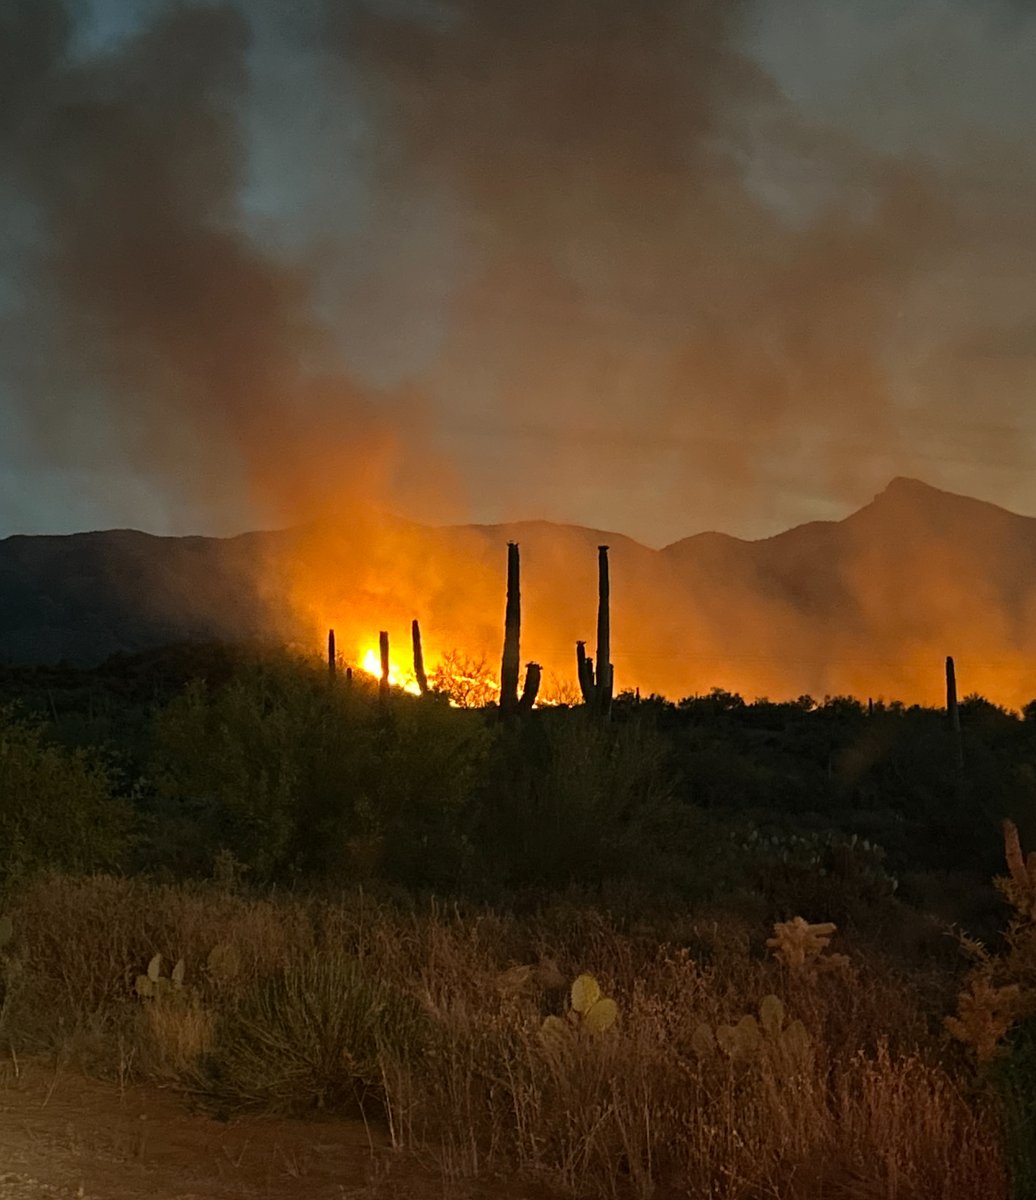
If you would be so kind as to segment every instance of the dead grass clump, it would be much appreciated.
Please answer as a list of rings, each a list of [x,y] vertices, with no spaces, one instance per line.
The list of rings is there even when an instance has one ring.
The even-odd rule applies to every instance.
[[[283,1113],[302,1113],[316,1109],[349,1109],[362,1112],[371,1103],[383,1104],[383,1063],[402,1061],[420,1051],[421,1024],[416,1003],[393,983],[382,979],[349,954],[331,951],[299,958],[257,982],[222,1013],[196,1088],[225,1110],[247,1109]]]
[[[150,1075],[165,1076],[177,1082],[197,1075],[201,1060],[213,1047],[216,1023],[214,1013],[205,1007],[195,998],[179,1001],[172,998],[160,997],[148,1003],[143,1010],[143,1020],[146,1027],[144,1057],[139,1065]]]
[[[858,1054],[849,1067],[838,1075],[833,1091],[833,1116],[838,1135],[838,1159],[858,1175],[865,1175],[878,1185],[877,1195],[919,1197],[960,1196],[1005,1197],[1009,1193],[1001,1146],[1000,1116],[982,1101],[966,1101],[960,1088],[943,1070],[924,1061],[919,1055],[893,1056],[884,1045],[872,1055]]]

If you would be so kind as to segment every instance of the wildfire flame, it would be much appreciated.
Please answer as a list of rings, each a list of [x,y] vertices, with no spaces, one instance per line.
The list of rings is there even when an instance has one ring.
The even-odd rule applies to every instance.
[[[497,700],[500,684],[483,660],[468,659],[456,652],[448,652],[429,668],[428,675],[432,687],[445,693],[453,707],[480,707]],[[578,703],[578,695],[573,688],[567,688],[558,680],[552,677],[548,682],[546,693],[539,698],[534,707],[550,707],[562,704]],[[420,695],[420,689],[412,672],[403,670],[389,658],[389,685],[414,695]],[[381,680],[380,650],[370,647],[358,656],[359,669],[373,678]]]
[[[390,659],[389,664],[388,681],[390,686],[399,688],[413,695],[420,695],[420,689],[412,673],[404,672]],[[360,668],[369,675],[380,680],[381,676],[380,651],[369,647],[360,657]]]

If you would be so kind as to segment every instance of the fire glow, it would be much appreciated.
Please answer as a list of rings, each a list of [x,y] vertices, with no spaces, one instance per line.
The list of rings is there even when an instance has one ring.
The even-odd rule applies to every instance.
[[[1026,575],[1034,532],[1030,519],[909,481],[899,481],[842,522],[812,524],[755,544],[719,535],[697,535],[658,552],[613,534],[612,656],[619,689],[679,698],[721,688],[749,699],[833,695],[941,705],[945,657],[954,655],[963,697],[974,693],[1019,709],[1036,695],[1036,564]],[[467,690],[461,703],[473,707],[498,701],[505,605],[503,569],[507,541],[521,542],[523,556],[520,670],[531,658],[543,665],[543,691],[537,701],[581,702],[576,650],[579,640],[595,648],[598,531],[536,522],[496,526],[427,527],[358,511],[286,535],[266,563],[263,593],[276,601],[277,634],[292,644],[318,646],[333,626],[356,667],[380,679],[377,632],[387,629],[393,654],[391,682],[414,689],[409,650],[411,620],[419,617],[426,639],[429,683],[438,691],[440,669]]]
[[[413,695],[420,695],[420,689],[413,674],[402,671],[390,658],[388,676],[388,682],[391,687],[398,688]],[[369,648],[359,656],[360,668],[368,675],[377,680],[381,680],[381,668],[379,652],[375,649]]]

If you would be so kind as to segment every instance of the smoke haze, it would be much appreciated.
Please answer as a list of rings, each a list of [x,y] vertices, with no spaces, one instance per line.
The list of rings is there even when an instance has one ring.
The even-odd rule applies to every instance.
[[[805,517],[840,515],[901,472],[1032,509],[1030,395],[1036,349],[1036,159],[1030,139],[1036,16],[1020,3],[818,4],[796,5],[794,21],[776,2],[538,0],[519,6],[494,0],[185,4],[1,0],[3,259],[0,373],[5,413],[6,525],[75,527],[78,506],[112,522],[184,531],[284,522],[360,499],[434,518],[543,516],[621,528],[655,545],[708,526],[759,535]]]

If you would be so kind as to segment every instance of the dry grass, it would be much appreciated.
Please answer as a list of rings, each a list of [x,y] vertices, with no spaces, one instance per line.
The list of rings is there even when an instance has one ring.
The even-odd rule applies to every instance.
[[[940,1012],[925,1007],[934,989],[928,979],[908,980],[852,954],[850,966],[822,973],[792,970],[750,951],[750,931],[735,923],[699,922],[682,929],[681,945],[661,944],[648,928],[621,934],[600,914],[562,906],[527,919],[442,908],[407,916],[358,897],[338,904],[248,900],[217,889],[185,889],[106,879],[73,880],[55,876],[22,892],[13,912],[27,984],[10,1028],[29,1039],[42,1037],[37,1013],[45,1013],[57,1037],[69,1037],[79,1022],[108,1032],[109,1067],[130,1057],[138,1070],[195,1085],[204,1056],[230,1052],[219,1040],[250,1025],[232,1019],[287,970],[313,970],[344,955],[369,979],[420,1009],[419,1036],[377,1038],[380,1101],[394,1141],[453,1180],[519,1175],[571,1196],[763,1200],[1003,1198],[1007,1193],[996,1114],[963,1092],[944,1064]],[[799,1019],[809,1034],[807,1049],[791,1057],[767,1045],[742,1060],[696,1048],[696,1030],[739,1021],[771,993],[782,998],[788,1020]],[[566,992],[557,983],[590,971],[619,1005],[620,1023],[600,1036],[575,1028],[562,1040],[540,1037],[544,1016],[566,1009]],[[140,1001],[132,983],[154,953],[187,960],[186,992],[170,1001]],[[276,1032],[285,1051],[315,1037],[304,1003],[291,1005]],[[359,986],[326,992],[329,1024],[348,1030],[355,1014],[332,1011],[379,993]],[[215,946],[233,946],[233,972],[205,970]]]
[[[87,1020],[110,1013],[133,994],[134,980],[156,952],[172,963],[182,957],[187,961],[188,982],[197,982],[213,946],[226,943],[236,947],[240,958],[239,987],[313,947],[313,929],[303,906],[287,901],[248,900],[215,887],[172,887],[110,877],[74,878],[56,875],[39,878],[16,897],[10,911],[21,943],[30,949],[29,962],[48,1004]]]
[[[188,1078],[195,1072],[202,1057],[213,1048],[216,1024],[214,1013],[193,999],[182,1002],[159,997],[143,1006],[143,1015],[147,1028],[147,1040],[152,1053],[148,1058],[149,1070],[156,1074],[167,1074],[174,1079]]]

